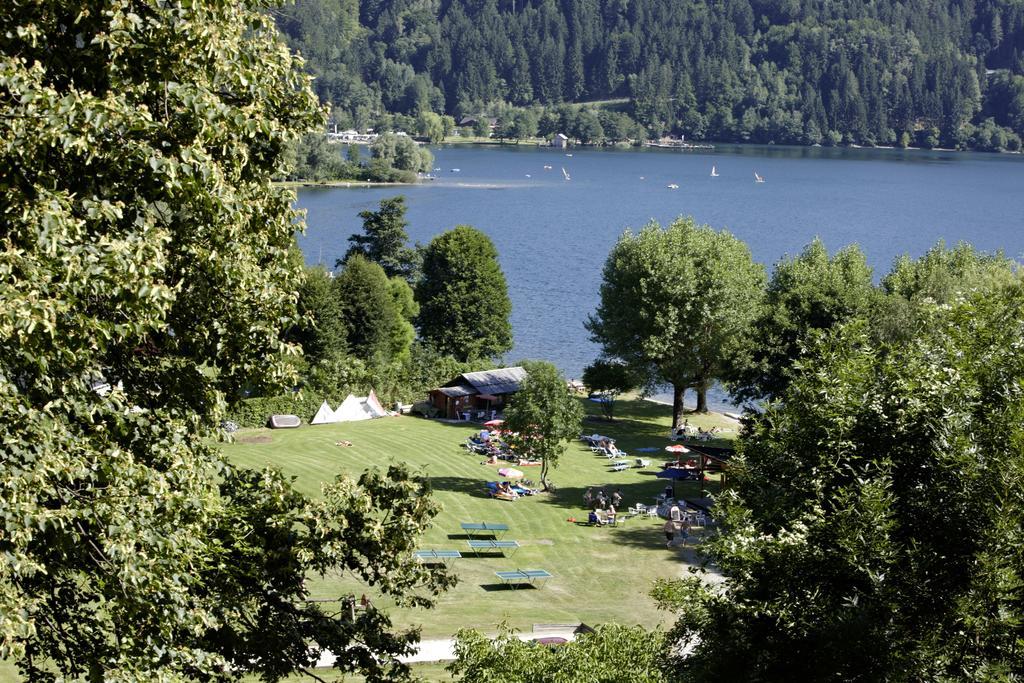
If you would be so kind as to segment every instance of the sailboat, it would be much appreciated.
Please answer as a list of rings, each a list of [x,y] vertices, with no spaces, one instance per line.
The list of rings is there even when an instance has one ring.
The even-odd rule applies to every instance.
[[[717,171],[715,166],[713,164],[710,175],[712,177],[717,177],[720,175]]]
[[[761,183],[765,182],[765,178],[759,175],[758,175],[755,170],[754,175],[756,184],[757,183]]]
[[[563,166],[561,169],[565,180],[571,180],[571,178],[569,174]]]

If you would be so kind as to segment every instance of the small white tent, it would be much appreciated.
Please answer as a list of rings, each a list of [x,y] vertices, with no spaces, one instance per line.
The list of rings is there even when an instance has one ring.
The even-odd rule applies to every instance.
[[[367,420],[391,415],[382,405],[372,389],[370,395],[363,397],[357,397],[351,394],[343,402],[334,412],[336,422]]]
[[[372,389],[363,403],[374,418],[390,416],[388,412],[381,404],[374,391]]]
[[[367,420],[373,417],[366,409],[363,400],[351,394],[349,394],[339,407],[334,412],[338,422]]]
[[[310,422],[311,425],[333,423],[339,421],[334,411],[330,407],[326,400],[321,405],[315,415]]]

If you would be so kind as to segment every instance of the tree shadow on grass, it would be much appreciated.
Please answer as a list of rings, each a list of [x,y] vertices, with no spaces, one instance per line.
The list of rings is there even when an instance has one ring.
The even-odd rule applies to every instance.
[[[588,487],[595,497],[600,490],[604,490],[607,496],[611,496],[615,490],[619,490],[622,496],[622,504],[617,508],[624,511],[636,504],[653,505],[658,495],[664,492],[669,480],[656,479],[652,470],[650,477],[645,477],[645,481],[622,483],[615,483],[614,479],[615,473],[610,473],[606,483],[595,482],[593,485],[558,487],[553,491],[541,496],[540,500],[546,504],[553,505],[579,513],[580,511],[587,512],[582,500]],[[675,490],[677,497],[697,497],[699,490],[698,481],[681,481],[676,484]],[[711,490],[717,494],[717,483],[712,483]]]
[[[446,476],[429,476],[431,487],[434,491],[442,491],[459,493],[471,496],[477,498],[487,498],[489,497],[485,484],[485,480],[477,478]]]
[[[645,523],[640,520],[629,520],[623,524],[609,529],[616,543],[629,547],[648,550],[655,549],[662,549],[667,553],[672,556],[685,552],[695,559],[695,564],[702,564],[706,560],[701,551],[701,545],[708,536],[714,532],[704,529],[693,530],[684,544],[670,547],[666,547],[666,539],[662,527],[663,520],[659,520],[658,524]],[[630,524],[635,521],[640,523]]]

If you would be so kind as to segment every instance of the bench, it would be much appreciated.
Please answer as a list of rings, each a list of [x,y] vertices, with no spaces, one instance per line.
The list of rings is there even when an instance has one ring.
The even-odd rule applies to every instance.
[[[506,541],[492,540],[470,540],[466,542],[476,555],[482,550],[500,550],[504,556],[505,549],[511,549],[513,554],[520,546],[518,542],[513,540]]]
[[[546,580],[552,577],[552,574],[544,570],[516,570],[514,571],[499,571],[495,573],[502,582],[502,583],[510,586],[514,589],[518,586],[527,583],[538,588],[541,587]]]
[[[488,523],[462,523],[460,528],[464,531],[472,538],[476,533],[485,534],[490,534],[496,537],[505,533],[509,529],[508,525],[500,523]]]

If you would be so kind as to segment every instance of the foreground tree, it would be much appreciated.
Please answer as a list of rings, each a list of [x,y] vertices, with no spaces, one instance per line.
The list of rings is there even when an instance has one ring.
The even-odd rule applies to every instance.
[[[697,412],[707,411],[706,393],[713,380],[721,376],[728,358],[758,311],[765,281],[764,268],[754,263],[746,245],[726,231],[717,232],[706,226],[697,226],[691,218],[679,218],[664,230],[654,221],[637,233],[627,231],[613,248],[604,267],[599,308],[585,323],[593,341],[601,344],[605,357],[621,360],[652,388],[662,383],[673,386],[673,427],[680,425],[685,389],[697,389]]]
[[[408,651],[415,633],[393,633],[386,615],[370,609],[354,620],[339,618],[309,600],[306,578],[346,570],[402,601],[422,604],[449,580],[411,565],[407,553],[437,509],[426,496],[426,483],[399,469],[327,485],[320,500],[299,496],[278,472],[237,469],[223,460],[214,444],[226,401],[241,391],[293,385],[288,358],[298,350],[282,341],[282,329],[295,322],[295,299],[302,272],[288,257],[295,229],[294,194],[272,187],[271,178],[286,175],[285,152],[298,136],[323,125],[314,97],[259,3],[144,3],[104,0],[87,4],[58,1],[0,5],[0,216],[0,423],[4,424],[0,477],[0,657],[15,662],[26,680],[226,680],[253,671],[269,681],[311,664],[318,648],[330,647],[344,670],[363,669],[374,680],[394,678],[393,655]]]
[[[553,648],[522,640],[511,631],[503,630],[494,640],[476,631],[459,631],[455,647],[456,660],[447,667],[456,682],[501,681],[505,683],[531,683],[538,680],[556,683],[574,683],[581,681],[608,683],[658,683],[665,680],[659,669],[664,636],[662,632],[651,632],[638,626],[603,625],[590,632],[578,634],[572,642]]]
[[[968,243],[959,243],[950,249],[941,241],[916,260],[904,255],[896,259],[890,272],[881,281],[882,296],[878,296],[872,314],[874,336],[880,340],[895,343],[907,340],[917,325],[922,303],[951,303],[964,296],[977,291],[992,291],[1019,281],[1018,264],[1000,252],[988,253],[977,251]]]
[[[1017,680],[1024,672],[1020,649],[1024,613],[1024,560],[1019,550],[1024,539],[1024,356],[1019,350],[1024,334],[1024,289],[1015,287],[948,307],[928,306],[911,340],[881,347],[874,343],[866,325],[857,322],[819,341],[779,403],[771,404],[741,443],[742,458],[732,470],[734,487],[718,500],[725,532],[705,547],[729,579],[718,592],[704,589],[698,581],[661,586],[661,597],[682,610],[675,637],[695,645],[692,655],[675,661],[682,680]]]
[[[544,491],[549,489],[548,474],[552,468],[556,467],[560,456],[565,451],[565,441],[579,437],[583,416],[583,410],[579,400],[572,395],[563,376],[551,363],[539,361],[529,361],[522,364],[528,375],[505,409],[504,428],[511,432],[507,438],[514,452],[521,457],[540,460],[542,464],[540,477]]]
[[[824,244],[816,238],[800,255],[777,263],[768,286],[763,309],[751,326],[742,344],[730,361],[730,395],[738,402],[765,399],[780,395],[787,388],[793,363],[799,358],[810,334],[830,329],[848,321],[868,315],[875,296],[871,271],[862,252],[855,246],[844,248],[830,258]]]
[[[485,234],[469,226],[461,225],[431,240],[423,252],[422,276],[416,288],[416,298],[421,308],[416,323],[422,338],[441,352],[464,362],[499,356],[512,348],[512,337],[509,319],[511,305],[504,276],[493,244]]]
[[[416,250],[406,246],[408,240],[405,199],[403,195],[381,200],[378,211],[362,211],[359,215],[363,222],[363,234],[352,234],[349,238],[351,245],[344,258],[335,264],[340,267],[352,254],[359,254],[382,267],[388,277],[401,276],[411,281],[416,278],[419,262],[419,255]]]

